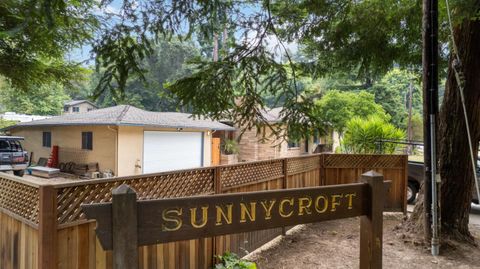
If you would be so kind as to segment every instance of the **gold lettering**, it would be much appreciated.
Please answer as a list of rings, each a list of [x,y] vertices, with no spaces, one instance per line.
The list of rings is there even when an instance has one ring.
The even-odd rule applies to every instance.
[[[312,204],[312,199],[309,197],[302,197],[298,199],[299,207],[298,205],[299,210],[298,214],[299,216],[304,215],[304,211],[306,214],[310,214],[312,213],[310,208]],[[306,205],[304,204],[307,203]]]
[[[331,202],[331,210],[332,212],[336,211],[336,206],[340,205],[340,201],[337,201],[337,198],[343,198],[343,194],[335,194],[331,196],[332,201]]]
[[[261,201],[261,205],[262,205],[265,211],[265,218],[266,220],[271,219],[271,211],[276,201],[274,198],[273,200],[267,201]],[[270,202],[270,204],[267,203]]]
[[[201,228],[205,226],[207,222],[208,216],[208,206],[202,206],[202,218],[201,223],[197,223],[196,216],[197,207],[191,208],[190,209],[191,219],[191,223],[192,227],[197,228]]]
[[[171,209],[167,209],[163,210],[162,214],[162,218],[164,222],[168,222],[172,225],[168,225],[165,223],[162,224],[162,231],[175,231],[180,229],[182,225],[182,220],[180,217],[182,214],[182,208],[175,208]]]
[[[284,209],[284,205],[285,203],[289,203],[291,207],[292,205],[293,207],[294,199],[292,198],[288,199],[283,199],[280,201],[279,208],[279,212],[280,216],[284,217],[285,218],[290,217],[293,213],[293,208],[291,212],[287,214]]]
[[[318,213],[325,213],[328,208],[328,200],[325,196],[321,195],[319,195],[315,200],[315,208]],[[323,208],[320,207],[319,202],[321,200],[323,200]]]
[[[256,202],[250,202],[250,210],[248,210],[246,205],[244,203],[240,203],[241,214],[240,215],[240,223],[245,223],[246,221],[246,215],[248,215],[248,217],[250,220],[250,221],[254,222],[256,218]]]
[[[224,210],[223,206],[216,206],[216,225],[219,226],[223,224],[222,221],[222,217],[226,222],[227,224],[231,224],[232,222],[232,210],[233,204],[228,204],[226,205],[227,209],[227,213],[224,212]]]
[[[352,209],[353,205],[352,207],[353,203],[353,197],[356,197],[356,193],[349,193],[351,194],[347,194],[344,196],[348,198],[348,209]]]

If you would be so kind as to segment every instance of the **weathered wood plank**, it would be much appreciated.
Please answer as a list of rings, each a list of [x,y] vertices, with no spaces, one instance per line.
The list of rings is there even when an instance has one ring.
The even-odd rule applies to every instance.
[[[111,208],[112,216],[111,223],[113,238],[112,242],[113,248],[113,269],[121,268],[138,269],[138,258],[137,233],[137,204],[135,191],[127,185],[121,185],[121,186],[112,191],[112,204]]]
[[[368,184],[360,183],[343,185],[295,189],[243,193],[209,196],[203,196],[143,201],[138,201],[138,245],[145,245],[184,240],[220,235],[267,229],[291,225],[358,216],[365,214],[366,207],[365,192]],[[88,218],[96,219],[98,224],[97,230],[104,249],[113,249],[112,241],[102,241],[102,239],[111,238],[112,231],[110,224],[112,203],[95,205],[82,205]]]
[[[39,269],[56,269],[57,267],[56,259],[57,251],[57,203],[56,199],[57,195],[57,190],[52,186],[49,185],[45,186],[40,186],[39,193],[39,219],[38,232],[39,236],[38,241],[38,255],[39,261],[38,263]]]
[[[385,194],[385,188],[383,182],[383,176],[375,172],[371,171],[362,175],[362,181],[366,182],[369,186],[369,201],[367,215],[361,216],[360,225],[360,269],[382,269],[382,257],[383,235],[383,213]]]

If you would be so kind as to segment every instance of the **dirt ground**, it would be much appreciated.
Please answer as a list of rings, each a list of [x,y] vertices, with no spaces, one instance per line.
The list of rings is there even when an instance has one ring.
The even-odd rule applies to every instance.
[[[358,268],[359,260],[359,218],[332,221],[298,226],[288,232],[285,238],[275,240],[247,256],[246,258],[256,262],[259,268],[263,269],[324,268]],[[440,256],[436,257],[431,256],[429,246],[423,246],[407,236],[397,226],[402,222],[403,214],[388,214],[384,218],[383,268],[391,269],[416,268],[480,268],[480,247],[475,247],[463,245],[450,245],[448,251],[444,251]],[[471,225],[471,231],[475,238],[480,238],[480,225]]]

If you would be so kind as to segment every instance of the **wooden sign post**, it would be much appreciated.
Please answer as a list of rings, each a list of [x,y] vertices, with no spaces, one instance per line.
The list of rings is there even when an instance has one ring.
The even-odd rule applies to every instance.
[[[114,269],[138,269],[138,246],[148,245],[266,229],[337,219],[361,216],[360,247],[360,269],[382,268],[382,240],[383,212],[386,189],[390,182],[383,182],[383,176],[374,172],[368,172],[362,175],[362,183],[306,188],[253,192],[142,201],[137,201],[135,192],[127,184],[114,189],[112,203],[81,205],[88,219],[96,219],[97,223],[96,233],[104,250],[113,250]]]

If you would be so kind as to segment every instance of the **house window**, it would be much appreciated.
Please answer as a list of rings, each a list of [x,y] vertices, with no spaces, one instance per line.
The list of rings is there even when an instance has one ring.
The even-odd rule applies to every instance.
[[[91,150],[93,149],[93,136],[92,132],[82,132],[82,149]]]
[[[72,111],[75,112],[79,112],[79,107],[72,107]]]
[[[42,143],[43,147],[47,147],[50,148],[51,146],[51,132],[43,132]]]
[[[64,106],[64,112],[69,112],[69,107],[68,106]]]
[[[288,143],[288,148],[298,148],[299,146],[299,141],[297,140],[289,140]]]
[[[92,111],[94,109],[92,108],[88,108],[87,111]]]

